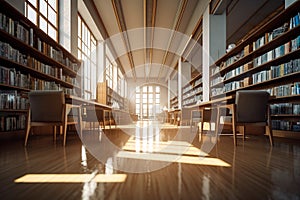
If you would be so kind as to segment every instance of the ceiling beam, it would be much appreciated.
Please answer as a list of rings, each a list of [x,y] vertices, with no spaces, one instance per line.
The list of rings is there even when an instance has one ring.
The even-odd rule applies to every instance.
[[[185,46],[184,50],[183,51],[182,55],[186,54],[187,55],[183,57],[186,59],[182,60],[185,62],[188,57],[192,51],[196,44],[196,41],[198,44],[201,40],[203,28],[202,26],[203,16],[201,16],[197,22],[197,23],[194,29],[193,30],[190,38],[191,38]],[[176,71],[178,68],[178,61],[177,64],[175,66],[173,71],[169,72],[169,76],[166,77],[172,77],[174,76]],[[167,78],[164,80],[167,81]]]
[[[122,39],[125,46],[126,47],[127,55],[129,59],[131,70],[134,79],[136,82],[136,74],[134,62],[131,50],[131,47],[127,32],[127,29],[124,16],[122,7],[121,2],[121,0],[111,0],[113,7],[115,15],[118,25],[118,27],[122,36]]]
[[[117,64],[121,70],[122,74],[126,77],[126,74],[124,69],[119,59],[116,55],[116,51],[112,44],[109,41],[111,40],[107,40],[109,37],[109,35],[105,27],[102,19],[100,16],[95,4],[93,0],[83,0],[84,3],[91,14],[92,17],[103,38],[104,39],[107,41],[107,45],[111,52],[114,58],[116,58],[116,60],[115,60]]]
[[[174,32],[177,32],[181,23],[182,17],[183,19],[184,12],[186,8],[188,0],[181,0],[180,3],[179,7],[181,7],[176,11],[180,11],[176,13],[176,16],[174,21],[173,28],[171,28],[175,31],[173,31],[171,36],[169,40],[168,46],[166,50],[163,58],[162,63],[160,67],[159,72],[157,79],[159,81],[161,75],[162,67],[165,66],[166,61],[169,54],[169,49],[174,38]]]
[[[157,0],[144,0],[144,17],[145,43],[145,51],[144,49],[145,55],[145,77],[146,81],[148,81],[150,77],[152,67],[151,67],[152,62],[153,58],[153,48],[154,38],[155,24],[156,18],[157,4]],[[151,65],[148,67],[149,71],[148,74],[146,74],[146,64],[149,65]],[[147,35],[148,31],[147,28],[151,28],[151,32],[150,35]],[[151,48],[146,48],[149,47]]]

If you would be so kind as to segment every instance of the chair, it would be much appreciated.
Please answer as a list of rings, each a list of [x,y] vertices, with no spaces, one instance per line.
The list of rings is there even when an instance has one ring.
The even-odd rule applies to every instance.
[[[241,126],[242,128],[243,140],[245,140],[245,126],[247,125],[266,126],[268,133],[269,137],[270,145],[273,146],[273,136],[271,124],[270,113],[270,108],[268,104],[269,97],[269,93],[265,91],[251,90],[244,90],[240,91],[236,92],[235,104],[222,105],[218,106],[218,115],[216,132],[219,132],[220,119],[222,114],[222,109],[226,108],[231,110],[233,116],[224,118],[225,123],[232,123],[232,128],[234,139],[234,144],[237,145],[237,141],[236,126]]]
[[[105,130],[105,121],[104,110],[96,106],[92,105],[86,105],[83,107],[84,113],[83,121],[89,122],[89,126],[93,128],[94,131],[95,129],[95,123],[97,123],[98,124],[97,127],[99,131],[99,123],[101,126],[101,123],[103,127]]]
[[[54,140],[56,140],[56,127],[58,126],[63,128],[63,147],[66,143],[67,125],[71,125],[78,124],[79,128],[80,135],[82,134],[81,119],[81,107],[79,106],[68,104],[65,103],[65,97],[63,91],[49,91],[42,90],[44,91],[32,91],[28,94],[30,106],[29,107],[27,123],[25,141],[25,146],[27,146],[28,139],[31,127],[36,126],[54,126]],[[72,110],[77,108],[78,112],[77,114],[78,119],[69,121],[68,118],[68,113]]]

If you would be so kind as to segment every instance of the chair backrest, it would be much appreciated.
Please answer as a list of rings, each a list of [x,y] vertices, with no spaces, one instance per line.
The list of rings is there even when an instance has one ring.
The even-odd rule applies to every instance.
[[[243,90],[241,91],[237,91],[236,96],[236,122],[243,123],[247,123],[266,122],[267,120],[267,110],[269,95],[269,93],[265,91],[251,90]]]
[[[42,91],[33,91],[29,92],[29,97],[31,116],[31,121],[34,122],[62,122],[64,117],[64,111],[65,99],[63,91],[48,91],[44,90]]]

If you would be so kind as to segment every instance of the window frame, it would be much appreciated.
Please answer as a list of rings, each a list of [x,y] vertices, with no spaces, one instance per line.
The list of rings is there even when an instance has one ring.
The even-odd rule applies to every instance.
[[[31,21],[42,30],[50,37],[57,42],[59,41],[59,21],[60,17],[59,12],[59,8],[60,0],[55,0],[56,2],[56,8],[52,8],[54,7],[48,2],[50,0],[35,0],[36,5],[33,5],[31,0],[25,0],[25,16]],[[54,24],[50,21],[49,16],[49,9],[53,11],[56,15],[56,24]],[[35,21],[32,21],[32,20],[29,16],[29,6],[35,13]],[[41,1],[44,1],[46,4],[46,17],[45,15],[41,10]],[[45,29],[41,27],[41,20],[44,20],[46,23],[46,31]],[[53,28],[54,31],[56,36],[54,38],[50,33],[50,31],[49,27]]]
[[[78,34],[77,38],[78,42],[77,48],[78,52],[78,58],[84,61],[83,77],[83,86],[84,98],[87,99],[94,99],[96,98],[97,76],[97,57],[96,59],[97,51],[97,41],[95,37],[85,21],[82,16],[78,12]]]

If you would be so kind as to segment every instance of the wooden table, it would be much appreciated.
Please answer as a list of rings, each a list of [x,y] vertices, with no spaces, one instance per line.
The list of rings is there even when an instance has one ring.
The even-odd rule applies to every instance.
[[[108,120],[109,120],[109,126],[111,129],[112,116],[112,112],[113,108],[110,106],[96,102],[91,100],[87,100],[76,96],[66,94],[65,96],[66,100],[66,103],[78,105],[82,106],[83,112],[82,112],[83,114],[87,113],[86,110],[89,106],[93,107],[94,110],[98,110],[103,111],[103,118],[102,116],[103,122],[103,126],[105,129],[105,121]]]
[[[204,122],[210,122],[211,120],[212,110],[215,109],[218,113],[219,111],[218,107],[221,105],[233,105],[235,100],[235,96],[233,94],[232,96],[228,96],[221,98],[215,99],[209,100],[211,101],[204,102],[190,106],[185,107],[182,109],[186,109],[190,110],[190,126],[192,127],[194,122],[193,120],[195,115],[199,121],[200,123],[201,121],[200,133],[200,137],[201,137],[203,129],[203,126]],[[218,126],[218,124],[217,124],[219,120],[216,121],[216,126]]]

